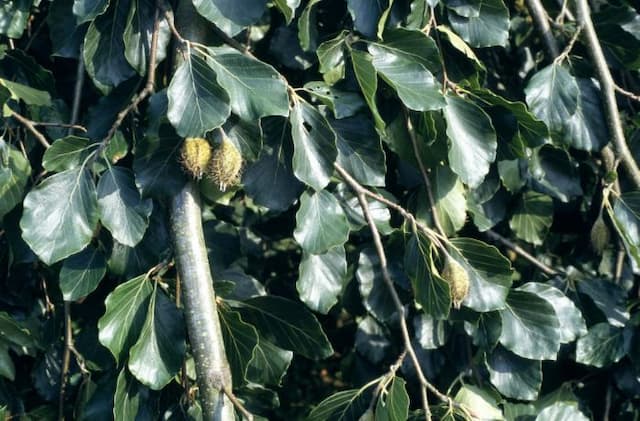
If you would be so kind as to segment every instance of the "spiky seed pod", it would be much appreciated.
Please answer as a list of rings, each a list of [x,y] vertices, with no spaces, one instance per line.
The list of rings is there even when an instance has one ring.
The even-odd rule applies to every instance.
[[[213,151],[213,155],[207,169],[207,174],[219,187],[221,191],[225,191],[227,187],[239,183],[243,162],[242,156],[234,144],[225,137],[217,148]]]
[[[469,290],[469,276],[466,270],[455,260],[451,257],[447,256],[443,270],[441,274],[442,278],[447,281],[450,287],[451,295],[454,307],[459,310],[462,301],[467,297]]]
[[[195,137],[197,138],[186,138],[182,146],[181,153],[181,162],[184,169],[195,179],[201,179],[206,170],[212,154],[209,142],[205,139]]]
[[[592,227],[590,235],[591,239],[591,245],[594,250],[598,254],[602,254],[610,239],[610,234],[609,230],[604,221],[601,214],[599,215]]]

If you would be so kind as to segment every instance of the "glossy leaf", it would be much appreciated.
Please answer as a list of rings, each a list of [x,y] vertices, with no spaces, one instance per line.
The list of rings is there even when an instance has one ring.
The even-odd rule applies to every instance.
[[[466,222],[467,217],[466,208],[466,200],[464,187],[457,176],[447,167],[443,166],[437,166],[432,173],[432,177],[431,186],[438,218],[443,229],[450,235],[454,234],[462,228]]]
[[[0,142],[0,220],[18,204],[23,200],[24,193],[31,171],[31,167],[28,160],[14,147],[5,143],[2,139]]]
[[[464,385],[457,393],[454,400],[469,410],[473,412],[474,417],[481,419],[500,420],[504,420],[502,412],[499,408],[496,400],[490,393],[478,387],[471,385]]]
[[[376,96],[378,85],[378,81],[375,68],[372,63],[372,59],[371,55],[365,52],[357,50],[351,50],[352,63],[355,75],[363,95],[373,116],[376,128],[379,132],[384,130],[386,125],[378,109],[376,101]]]
[[[107,296],[105,303],[106,308],[105,313],[98,322],[99,336],[100,343],[110,350],[117,362],[123,361],[129,354],[129,350],[137,341],[146,319],[150,297],[153,293],[153,287],[145,275],[141,275],[118,286]]]
[[[322,330],[316,318],[301,304],[276,296],[264,296],[250,299],[238,304],[238,308],[244,320],[256,326],[261,333],[269,340],[271,340],[280,347],[294,351],[310,359],[317,359],[329,357],[333,352],[331,345]]]
[[[86,22],[91,21],[101,14],[105,12],[109,4],[109,0],[73,0],[73,13],[76,17],[78,24]]]
[[[33,0],[15,0],[4,2],[0,7],[0,33],[10,38],[20,38],[26,28],[30,9],[33,4]]]
[[[45,151],[42,161],[42,165],[47,171],[54,172],[69,170],[81,166],[98,145],[83,137],[72,136],[68,136],[57,140]]]
[[[347,264],[344,247],[340,245],[330,249],[322,254],[316,254],[304,253],[299,268],[299,276],[296,285],[301,300],[312,310],[326,315],[336,302],[347,280]]]
[[[541,362],[522,358],[508,351],[501,347],[496,347],[486,359],[486,366],[489,373],[491,382],[502,395],[510,398],[529,401],[537,399],[542,382],[542,377]]]
[[[560,324],[553,307],[549,302],[533,293],[516,290],[511,290],[507,299],[505,309],[501,311],[502,323],[502,332],[500,338],[500,343],[515,354],[525,358],[555,360],[560,346]]]
[[[278,8],[284,14],[287,24],[290,24],[292,20],[295,15],[295,11],[300,4],[300,0],[274,0],[275,4]]]
[[[640,267],[640,193],[639,191],[625,193],[613,201],[613,207],[607,206],[608,213],[625,246],[628,255],[634,262],[636,267]]]
[[[105,13],[97,17],[89,26],[84,40],[83,55],[87,71],[99,88],[115,87],[135,74],[134,70],[127,61],[124,54],[125,48],[122,36],[125,30],[127,15],[129,10],[130,0],[113,0]]]
[[[527,192],[522,197],[510,221],[510,227],[519,238],[535,245],[541,245],[553,221],[553,200],[548,196],[534,192]]]
[[[376,407],[376,421],[403,421],[408,418],[409,406],[409,397],[405,389],[406,382],[401,378],[396,376],[392,380],[386,395],[379,397]]]
[[[497,141],[495,130],[487,114],[476,105],[463,98],[448,96],[444,113],[447,124],[447,134],[450,144],[448,157],[451,168],[460,178],[463,182],[471,187],[477,187],[483,180],[489,171],[489,166],[496,159]]]
[[[148,69],[148,60],[150,53],[155,14],[155,3],[151,0],[131,0],[131,4],[127,17],[126,26],[123,35],[125,49],[124,53],[127,61],[140,75],[145,75]],[[166,57],[166,51],[170,38],[170,31],[166,20],[161,19],[159,23],[158,39],[156,50],[156,64],[161,62]]]
[[[293,359],[293,352],[277,347],[260,335],[258,343],[254,350],[253,356],[247,369],[247,379],[254,382],[269,385],[279,386]]]
[[[24,212],[20,222],[23,238],[41,260],[50,265],[80,251],[90,242],[98,222],[97,200],[95,186],[87,169],[77,168],[56,174],[46,179],[26,195],[24,202]]]
[[[386,321],[392,318],[396,312],[395,306],[389,292],[388,288],[383,279],[380,266],[380,261],[375,251],[371,248],[367,248],[360,253],[356,275],[364,307],[379,320]]]
[[[196,55],[190,54],[175,71],[167,92],[168,102],[167,117],[181,137],[201,137],[207,132],[222,125],[230,114],[229,96],[226,92],[216,81],[216,74],[203,58]]]
[[[564,402],[560,401],[548,406],[541,411],[540,412],[535,419],[535,421],[585,421],[589,420],[580,410],[577,403],[573,402]]]
[[[240,27],[247,26],[254,23],[261,17],[264,12],[266,0],[194,0],[194,5],[199,13],[211,21],[215,24],[223,24],[222,29],[226,29],[224,26],[224,21],[229,21]],[[236,35],[232,33],[229,35]]]
[[[65,301],[75,301],[86,296],[95,290],[106,273],[106,263],[105,258],[102,252],[90,245],[82,251],[64,260],[59,276],[60,288]]]
[[[468,296],[463,300],[463,305],[480,312],[504,309],[511,284],[511,266],[508,260],[494,247],[470,238],[457,238],[451,240],[450,254],[468,272],[470,284]]]
[[[234,384],[239,385],[245,382],[248,367],[254,357],[254,351],[258,345],[258,334],[255,328],[241,319],[240,314],[234,311],[222,310],[218,313],[220,317],[221,328],[224,340],[225,349],[231,369]]]
[[[52,106],[51,97],[48,91],[36,89],[30,86],[4,79],[0,78],[0,85],[6,88],[11,94],[12,98],[21,100],[30,105],[45,106]]]
[[[139,383],[128,371],[126,367],[121,370],[117,380],[114,398],[113,413],[114,419],[127,420],[134,420],[139,413],[143,413],[145,406],[149,404],[149,389]]]
[[[154,390],[160,390],[171,381],[181,367],[185,353],[185,330],[182,312],[177,309],[175,305],[163,292],[159,291],[156,285],[150,298],[146,318],[136,343],[131,347],[128,365],[130,372],[143,384]]]
[[[134,175],[129,170],[119,167],[112,167],[103,173],[98,184],[97,192],[98,198],[98,209],[102,223],[119,243],[132,247],[139,243],[146,231],[153,206],[151,199],[142,200],[134,182]]]
[[[333,172],[333,165],[337,157],[336,136],[326,119],[313,107],[303,100],[297,100],[291,112],[291,133],[294,145],[293,164],[294,173],[299,180],[312,187],[317,191],[326,187]]]
[[[386,1],[366,0],[347,0],[347,7],[353,21],[355,29],[367,37],[372,38],[376,37],[378,21],[381,16],[383,11],[386,6]]]
[[[629,319],[630,315],[628,310],[625,305],[627,294],[625,290],[611,281],[602,279],[586,279],[576,283],[577,291],[581,294],[588,296],[596,307],[601,311],[611,325],[617,327],[623,327]]]
[[[457,0],[447,2],[448,7],[454,6],[448,16],[452,28],[467,42],[474,47],[506,46],[509,33],[509,12],[502,0]],[[468,11],[473,9],[473,13]]]
[[[627,343],[626,332],[621,328],[612,326],[607,323],[599,323],[590,327],[587,334],[578,340],[576,346],[576,361],[580,363],[597,367],[605,367],[617,362],[627,353]]]
[[[306,419],[309,421],[323,421],[328,420],[345,421],[358,420],[366,410],[370,400],[370,392],[365,388],[361,389],[351,389],[335,393],[322,401],[313,409]]]
[[[233,112],[245,120],[257,120],[262,117],[276,115],[286,117],[289,113],[289,103],[286,85],[284,80],[273,67],[258,60],[246,56],[236,50],[229,47],[208,47],[206,56],[207,62],[216,73],[218,82],[226,91],[230,99],[230,105]]]
[[[296,228],[293,236],[306,252],[314,254],[324,253],[332,247],[342,245],[347,241],[349,233],[349,226],[344,212],[337,199],[329,192],[324,190],[310,194],[307,192],[303,193],[300,199],[300,207],[296,215]]]

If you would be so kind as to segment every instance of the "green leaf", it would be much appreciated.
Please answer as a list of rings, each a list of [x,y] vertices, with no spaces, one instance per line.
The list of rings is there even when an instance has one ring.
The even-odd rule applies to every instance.
[[[222,23],[224,25],[224,21],[227,20],[240,27],[248,26],[256,22],[263,14],[265,10],[266,0],[193,0],[194,5],[200,14],[216,24]],[[224,26],[220,28],[226,30]],[[231,33],[227,35],[236,35]]]
[[[333,85],[345,77],[345,61],[344,57],[345,39],[348,31],[342,31],[334,38],[324,42],[318,46],[316,52],[319,62],[319,71],[323,76],[323,80],[329,85]]]
[[[31,168],[28,160],[15,147],[0,139],[0,220],[18,204],[22,201],[25,189],[31,173]]]
[[[326,358],[333,354],[333,350],[320,325],[315,317],[301,304],[276,296],[263,296],[250,299],[238,304],[238,308],[244,320],[256,326],[262,335],[282,348],[291,350],[311,359],[317,359]]]
[[[301,300],[312,310],[323,314],[327,314],[333,305],[338,301],[338,297],[342,291],[347,280],[347,262],[344,247],[342,245],[331,248],[323,254],[311,254],[304,251],[299,269],[299,278],[296,285]]]
[[[528,191],[522,196],[514,213],[510,221],[510,227],[519,238],[535,245],[542,245],[548,230],[551,226],[553,221],[553,202],[550,197],[533,191]]]
[[[615,228],[623,241],[627,254],[633,261],[636,267],[640,267],[640,191],[626,192],[613,200],[613,207],[607,205],[607,210]]]
[[[511,266],[509,261],[494,247],[477,240],[468,238],[455,238],[450,241],[451,246],[449,250],[452,258],[462,265],[469,275],[470,286],[468,295],[463,302],[464,305],[478,312],[504,309],[511,284]]]
[[[588,296],[595,305],[603,314],[611,325],[617,327],[621,327],[625,326],[630,317],[629,311],[627,308],[627,293],[623,288],[611,281],[602,279],[586,279],[576,283],[577,291],[581,294]]]
[[[376,101],[376,97],[378,82],[376,70],[372,63],[372,58],[370,54],[362,51],[352,49],[351,52],[352,63],[355,75],[363,95],[368,105],[374,119],[375,125],[379,133],[383,133],[386,125],[379,112]]]
[[[207,132],[222,125],[230,114],[229,96],[226,92],[216,81],[216,74],[203,58],[190,53],[180,65],[174,74],[167,92],[168,100],[167,116],[172,125],[176,128],[176,132],[183,137],[201,137]]]
[[[113,237],[120,243],[128,246],[133,247],[141,241],[148,226],[149,220],[153,206],[151,199],[142,200],[134,182],[134,175],[130,170],[120,167],[112,167],[103,173],[97,186],[98,208],[102,224],[111,232]]]
[[[276,70],[271,66],[258,60],[246,56],[231,47],[208,47],[206,56],[207,62],[216,73],[218,82],[226,91],[230,99],[230,105],[233,112],[243,119],[252,121],[270,115],[286,116],[289,114],[289,103],[286,83]]]
[[[560,323],[560,339],[561,343],[570,343],[587,333],[585,321],[580,311],[573,302],[558,289],[550,285],[534,282],[528,282],[518,288],[519,290],[533,293],[546,300],[552,305]]]
[[[337,143],[338,153],[337,162],[351,175],[359,182],[364,185],[375,186],[384,186],[386,169],[384,152],[379,138],[374,129],[373,125],[369,119],[359,115],[355,117],[329,121],[337,136]]]
[[[322,190],[314,193],[304,192],[300,199],[300,207],[296,215],[296,228],[293,236],[306,252],[314,254],[322,254],[334,246],[342,245],[347,241],[349,233],[349,226],[343,210],[335,196],[325,190]]]
[[[181,140],[175,132],[172,126],[165,122],[161,124],[157,134],[149,134],[135,144],[133,167],[136,180],[136,184],[144,197],[152,196],[161,197],[174,195],[186,182],[185,175],[178,162],[180,154]]]
[[[298,20],[298,35],[301,48],[305,51],[309,51],[316,50],[317,48],[318,31],[316,19],[316,10],[315,5],[319,3],[322,0],[310,0],[305,7]]]
[[[221,328],[224,340],[225,350],[231,369],[233,381],[235,385],[241,385],[246,381],[246,377],[248,367],[254,356],[254,353],[259,341],[258,334],[255,328],[241,319],[240,314],[234,311],[227,310],[223,307],[219,307],[219,311]]]
[[[121,420],[135,420],[139,412],[143,412],[146,405],[149,405],[149,389],[140,384],[128,371],[126,367],[123,367],[118,376],[113,404],[113,413],[114,419]]]
[[[463,182],[471,187],[478,187],[489,171],[490,165],[496,159],[497,141],[495,130],[487,114],[480,108],[471,102],[462,98],[451,96],[446,97],[447,105],[444,110],[444,114],[447,124],[446,132],[450,143],[448,156],[451,169],[460,177]]]
[[[347,0],[347,7],[352,19],[355,30],[370,38],[375,38],[377,31],[377,25],[383,11],[387,6],[387,1],[365,0]]]
[[[368,225],[361,208],[357,197],[349,187],[344,183],[339,183],[335,194],[344,210],[348,220],[351,231],[357,231]],[[366,197],[370,213],[379,232],[383,235],[388,235],[394,230],[390,225],[391,215],[389,210],[386,205],[370,197]],[[383,192],[379,192],[388,198],[393,201],[393,198]]]
[[[142,327],[138,341],[131,347],[128,363],[128,367],[131,373],[143,384],[154,390],[160,390],[169,383],[181,367],[185,353],[185,330],[182,312],[176,308],[175,304],[162,292],[158,290],[156,283],[150,299],[145,323]]]
[[[333,165],[337,157],[336,136],[326,119],[313,107],[302,99],[297,99],[291,113],[291,133],[294,145],[293,168],[296,177],[316,190],[321,190],[328,184],[333,171]]]
[[[105,301],[105,312],[98,322],[99,336],[99,342],[110,350],[117,362],[123,361],[128,356],[129,350],[137,341],[144,324],[148,305],[153,288],[146,275],[141,275],[117,286],[107,297]]]
[[[104,87],[114,87],[135,75],[135,71],[129,64],[124,56],[125,47],[123,39],[130,0],[113,0],[105,13],[97,17],[89,26],[84,41],[83,54],[87,72],[101,90]]]
[[[454,400],[463,406],[474,415],[474,418],[485,420],[504,420],[503,414],[499,408],[496,400],[489,392],[472,385],[463,385],[454,398]]]
[[[13,382],[15,379],[15,366],[12,359],[11,355],[9,353],[9,345],[0,339],[0,376],[4,377]]]
[[[1,340],[13,344],[17,346],[30,348],[38,345],[37,338],[31,331],[31,330],[24,327],[6,312],[0,312],[0,332]]]
[[[404,421],[408,419],[409,403],[409,397],[406,391],[406,383],[402,378],[395,376],[393,379],[389,388],[383,396],[379,397],[376,407],[375,418],[376,421]]]
[[[457,232],[465,225],[467,217],[466,210],[466,200],[464,187],[457,176],[446,166],[437,166],[431,173],[432,192],[439,221],[444,230],[447,234],[452,235]]]
[[[0,6],[0,34],[6,35],[7,37],[17,39],[21,37],[27,24],[30,14],[30,10],[34,0],[13,0],[3,2]]]
[[[106,11],[109,4],[109,0],[73,0],[73,14],[76,16],[78,24],[91,21]]]
[[[150,56],[151,42],[155,17],[155,2],[152,0],[131,0],[131,3],[127,18],[123,37],[125,49],[124,53],[127,61],[136,71],[139,75],[145,75],[148,69],[148,57]],[[160,19],[156,52],[156,63],[160,63],[166,57],[166,51],[171,35],[166,19]]]
[[[248,166],[243,175],[243,183],[245,191],[258,205],[277,211],[283,211],[289,208],[298,197],[303,189],[302,183],[294,176],[291,162],[293,153],[291,146],[290,131],[287,126],[287,121],[283,118],[276,117],[263,119],[261,123],[264,135],[264,144],[258,160]]]
[[[500,336],[500,342],[505,348],[522,357],[532,359],[555,360],[560,346],[560,325],[553,306],[546,300],[532,293],[518,290],[511,290],[507,298],[506,308],[501,311],[502,323],[502,332]]]
[[[447,1],[447,6],[453,9],[448,15],[451,26],[461,37],[473,47],[506,46],[509,34],[509,12],[502,0],[457,0],[453,1]],[[467,12],[472,8],[474,12]]]
[[[532,112],[539,118],[547,124],[550,130],[557,132],[561,132],[565,124],[569,121],[576,111],[578,106],[578,99],[580,93],[576,79],[562,66],[558,64],[552,64],[537,72],[530,80],[525,89],[526,100]]]
[[[413,326],[415,334],[415,338],[419,343],[421,348],[425,350],[431,350],[439,348],[446,344],[448,330],[447,329],[447,321],[443,320],[437,320],[426,314],[419,314],[413,317]]]
[[[362,414],[366,411],[370,401],[370,395],[369,388],[365,387],[360,389],[351,389],[335,393],[322,401],[313,409],[306,419],[308,421],[325,421],[329,420],[342,421],[355,421],[359,419]]]
[[[589,420],[580,410],[577,402],[567,402],[563,401],[561,402],[557,402],[545,408],[539,413],[535,419],[535,421],[587,421]]]
[[[42,164],[45,169],[50,172],[56,172],[68,170],[79,167],[84,163],[91,153],[99,144],[93,143],[88,139],[83,137],[79,137],[71,135],[57,140],[52,143],[50,147],[46,149],[42,159]]]
[[[489,373],[491,382],[502,395],[510,398],[529,401],[537,399],[542,382],[542,377],[541,362],[522,358],[510,352],[499,346],[494,349],[486,359],[485,364]]]
[[[363,305],[377,320],[384,321],[390,320],[396,312],[396,307],[390,295],[389,290],[382,276],[379,257],[373,248],[368,248],[360,251],[356,276]]]
[[[464,327],[467,332],[473,338],[473,344],[486,350],[494,349],[498,342],[502,329],[502,320],[499,311],[492,311],[490,312],[480,313],[476,323],[465,321]]]
[[[304,85],[304,89],[311,94],[318,100],[332,111],[336,119],[342,119],[356,115],[365,104],[360,94],[354,92],[342,91],[335,87],[325,84],[327,83],[315,81],[316,82],[309,82]]]
[[[290,24],[293,19],[295,12],[297,8],[300,4],[300,0],[274,0],[275,5],[278,7],[283,14],[285,18],[286,24]]]
[[[602,94],[591,79],[579,78],[577,80],[579,90],[578,105],[576,111],[570,119],[564,122],[564,127],[565,131],[564,140],[568,145],[577,149],[596,152],[601,150],[608,140],[608,132],[606,123],[604,119],[605,114],[603,108],[600,98]]]
[[[415,300],[422,308],[425,313],[437,319],[446,319],[449,315],[451,304],[450,288],[447,282],[439,276],[435,270],[431,255],[431,245],[428,239],[422,234],[418,233],[411,236],[406,246],[405,252],[404,265],[411,282]]]
[[[578,171],[578,163],[571,158],[567,151],[550,145],[546,145],[541,148],[536,150],[528,162],[533,188],[538,191],[549,195],[565,203],[575,196],[579,196],[583,194],[581,183],[580,175]]]
[[[49,92],[36,89],[26,85],[0,78],[0,85],[5,87],[11,94],[11,98],[22,100],[28,105],[43,106],[52,106],[51,97]]]
[[[254,349],[254,353],[247,370],[247,380],[260,384],[279,386],[290,365],[293,358],[293,352],[281,349],[259,335],[259,340],[257,345]]]
[[[586,335],[578,339],[576,346],[576,362],[597,367],[605,367],[617,362],[626,354],[628,338],[624,329],[613,326],[607,323],[599,323],[591,327]]]
[[[94,247],[90,245],[79,253],[67,258],[63,263],[59,276],[60,288],[64,301],[75,301],[88,295],[95,290],[106,273],[106,263],[104,254]]]
[[[88,170],[81,168],[77,168],[56,174],[46,179],[26,195],[24,202],[24,212],[20,222],[23,238],[39,258],[46,264],[50,265],[82,250],[91,240],[98,221],[97,200],[95,186]]]
[[[396,46],[387,46],[383,44],[372,44],[368,45],[368,51],[373,56],[372,64],[381,77],[395,89],[402,102],[410,109],[420,111],[438,110],[445,106],[444,98],[441,93],[439,84],[434,77],[415,56],[413,51],[406,52],[397,50]]]

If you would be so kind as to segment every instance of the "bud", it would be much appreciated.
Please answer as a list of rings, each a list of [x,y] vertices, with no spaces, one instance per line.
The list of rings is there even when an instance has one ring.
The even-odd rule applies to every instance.
[[[208,175],[213,181],[217,183],[221,191],[225,191],[227,187],[239,183],[243,162],[242,156],[234,144],[225,137],[219,146],[214,150],[213,155],[208,167]]]
[[[444,279],[448,282],[454,307],[459,310],[462,301],[468,296],[469,286],[469,276],[466,270],[455,260],[447,255],[445,264],[441,274],[443,279]]]
[[[211,158],[211,147],[208,141],[202,138],[186,138],[183,144],[181,152],[181,162],[184,169],[195,179],[200,179],[204,173]]]
[[[597,254],[602,254],[610,239],[610,234],[609,230],[604,221],[601,214],[600,214],[594,223],[592,227],[590,235],[591,239],[591,243],[592,247]]]

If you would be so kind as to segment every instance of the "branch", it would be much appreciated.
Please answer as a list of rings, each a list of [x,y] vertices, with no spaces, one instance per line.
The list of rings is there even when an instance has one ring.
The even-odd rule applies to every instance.
[[[614,84],[614,89],[619,93],[635,101],[640,102],[640,95],[635,94],[632,92],[626,90],[616,84]]]
[[[71,324],[70,305],[70,301],[64,301],[64,347],[62,359],[60,385],[58,407],[58,421],[64,421],[64,405],[66,388],[66,384],[70,362],[71,349],[73,345],[72,329]]]
[[[431,415],[428,403],[427,390],[431,392],[442,401],[460,409],[459,403],[455,402],[448,396],[441,392],[427,380],[421,368],[418,358],[412,345],[408,327],[405,318],[405,310],[393,283],[388,267],[386,256],[380,235],[369,209],[366,196],[378,196],[369,191],[361,185],[343,168],[338,164],[334,164],[334,167],[345,181],[355,193],[366,220],[369,226],[380,262],[383,279],[388,289],[395,307],[399,315],[400,328],[405,348],[414,366],[416,373],[421,385],[421,394],[423,407],[425,410],[425,418],[430,421]],[[394,207],[402,209],[404,214],[410,214],[394,203]],[[415,222],[415,218],[411,215],[409,219]]]
[[[555,58],[561,53],[557,42],[552,32],[549,24],[548,15],[540,0],[527,0],[527,6],[532,17],[541,34],[546,48],[551,57]]]
[[[42,146],[46,149],[50,147],[50,145],[43,134],[38,131],[36,127],[35,127],[37,123],[31,120],[12,110],[11,111],[11,116],[17,120],[29,130],[36,138]]]
[[[593,61],[598,79],[600,83],[608,125],[617,154],[620,158],[625,169],[636,187],[640,189],[640,171],[627,145],[615,96],[615,84],[606,62],[603,50],[595,30],[590,14],[589,6],[586,0],[576,0],[576,6],[578,14],[578,20],[583,27],[588,51]]]
[[[85,70],[83,54],[82,53],[83,48],[81,46],[80,50],[77,67],[76,74],[76,80],[74,88],[74,95],[73,99],[70,123],[72,125],[74,125],[78,121],[79,111],[81,99],[85,76],[84,70]],[[73,133],[73,126],[72,126],[69,129],[67,134],[70,135]],[[84,131],[86,132],[86,128]]]
[[[373,393],[368,409],[373,412],[379,396],[390,380],[394,377],[396,372],[401,366],[405,358],[407,353],[407,349],[404,349],[394,363],[389,368],[387,372],[381,379],[378,383]]]
[[[222,389],[225,394],[238,410],[248,421],[253,421],[254,417],[243,405],[237,398],[229,388],[224,385],[223,384]]]
[[[544,273],[549,276],[553,276],[561,274],[559,272],[540,261],[518,245],[514,243],[506,238],[491,230],[487,230],[485,233],[491,240],[496,241],[500,243],[528,261],[538,268]]]

